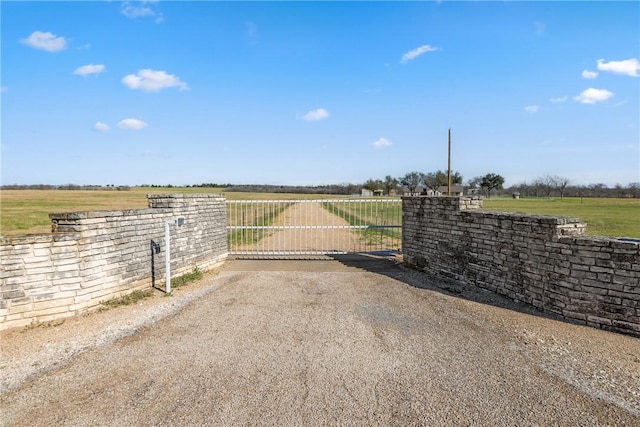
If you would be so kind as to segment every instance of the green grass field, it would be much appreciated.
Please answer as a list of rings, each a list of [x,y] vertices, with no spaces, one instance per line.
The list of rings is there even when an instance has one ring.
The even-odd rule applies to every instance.
[[[49,233],[51,225],[47,214],[53,213],[79,211],[137,209],[147,207],[146,194],[187,193],[210,193],[223,194],[228,200],[289,199],[318,199],[345,198],[342,196],[308,195],[277,193],[222,193],[222,189],[206,188],[155,188],[135,187],[128,191],[40,190],[3,190],[0,194],[0,234],[7,236],[30,234]],[[485,210],[577,217],[588,224],[587,233],[594,235],[640,238],[640,200],[636,199],[585,198],[545,199],[532,199],[493,198],[484,200]]]
[[[571,217],[577,217],[587,224],[587,234],[604,236],[640,238],[640,199],[600,198],[566,198],[562,199],[528,198],[515,199],[511,198],[485,198],[483,202],[485,210],[512,212]]]

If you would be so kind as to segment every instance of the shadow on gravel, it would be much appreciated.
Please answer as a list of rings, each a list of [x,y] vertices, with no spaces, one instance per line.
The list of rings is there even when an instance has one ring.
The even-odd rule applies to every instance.
[[[515,302],[505,297],[481,288],[452,281],[447,281],[431,277],[423,272],[409,268],[403,265],[399,254],[390,252],[383,252],[379,253],[369,253],[336,255],[330,257],[346,266],[384,275],[417,288],[425,289],[451,296],[475,302],[489,305],[550,319],[562,321],[567,323],[578,324],[551,313],[545,313],[528,304]]]

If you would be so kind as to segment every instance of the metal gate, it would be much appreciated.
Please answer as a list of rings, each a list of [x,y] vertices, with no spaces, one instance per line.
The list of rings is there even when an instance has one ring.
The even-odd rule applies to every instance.
[[[261,257],[341,254],[350,253],[400,251],[402,224],[401,199],[381,198],[379,199],[333,199],[309,200],[227,200],[227,230],[229,254]]]

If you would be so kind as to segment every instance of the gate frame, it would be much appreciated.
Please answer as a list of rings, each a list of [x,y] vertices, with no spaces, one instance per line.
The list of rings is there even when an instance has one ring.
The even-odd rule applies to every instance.
[[[240,244],[238,240],[232,241],[232,233],[244,230],[249,230],[253,233],[268,233],[286,230],[343,230],[380,230],[381,236],[386,229],[402,230],[402,200],[398,198],[341,198],[329,199],[288,199],[248,200],[226,200],[227,218],[227,238],[228,252],[229,256],[286,257],[324,255],[336,255],[354,253],[400,253],[401,237],[386,236],[381,239],[381,243],[376,245],[369,244],[359,245],[366,250],[320,249],[282,249],[259,247],[260,242],[267,236],[259,237],[253,248],[239,248]],[[281,206],[285,204],[293,205],[299,203],[316,203],[321,205],[321,209],[346,221],[350,225],[309,224],[301,225],[293,224],[275,225],[264,223],[265,214],[271,216],[272,210],[266,213],[263,209],[259,218],[263,224],[245,224],[243,206],[264,205],[272,209],[276,204],[281,211],[276,214],[275,218],[284,213],[290,206]],[[377,206],[382,203],[388,204],[381,209],[391,208],[392,215],[387,212],[383,219],[382,224],[367,222],[365,216],[373,214],[377,214],[379,210],[366,209],[366,205]],[[332,211],[323,206],[324,203],[339,204],[359,204],[365,208],[356,214],[336,208]],[[238,209],[230,216],[230,205],[239,205],[242,213],[241,224],[238,226]],[[397,208],[397,213],[393,215],[393,208]],[[395,240],[400,245],[391,245]],[[341,211],[343,215],[337,214],[336,210]]]

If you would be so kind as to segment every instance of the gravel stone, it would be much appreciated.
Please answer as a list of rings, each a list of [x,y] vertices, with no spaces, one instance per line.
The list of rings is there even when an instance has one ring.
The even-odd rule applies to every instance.
[[[61,324],[1,332],[1,424],[7,426],[30,425],[412,425],[488,425],[627,426],[640,425],[640,339],[563,322],[493,294],[455,284],[436,283],[424,275],[385,258],[352,255],[312,261],[230,261],[221,269],[206,275],[201,281],[176,290],[171,297],[154,296],[137,304],[70,319]]]

